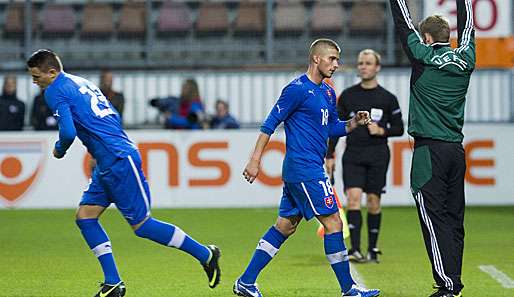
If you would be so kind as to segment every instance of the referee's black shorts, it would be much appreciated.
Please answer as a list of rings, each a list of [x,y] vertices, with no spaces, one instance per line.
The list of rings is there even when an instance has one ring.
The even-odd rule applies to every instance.
[[[390,157],[390,152],[387,144],[382,145],[364,146],[347,146],[343,155],[342,163],[343,181],[345,190],[354,187],[361,188],[366,193],[371,193],[379,196],[385,192],[386,178]]]

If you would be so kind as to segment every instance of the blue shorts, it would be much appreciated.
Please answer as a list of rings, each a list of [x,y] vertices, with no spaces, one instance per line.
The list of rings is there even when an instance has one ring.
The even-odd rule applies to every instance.
[[[339,211],[335,198],[332,186],[328,178],[324,179],[316,179],[309,181],[297,183],[292,183],[284,182],[283,193],[280,204],[279,213],[279,217],[288,217],[301,215],[307,220],[319,215],[330,215]]]
[[[81,200],[80,205],[97,205],[107,207],[113,202],[118,209],[129,223],[129,224],[134,225],[138,224],[150,215],[150,204],[151,204],[149,187],[145,177],[141,168],[141,159],[138,152],[135,151],[126,157],[118,160],[109,168],[101,171],[97,166],[94,171],[89,186],[84,192]]]

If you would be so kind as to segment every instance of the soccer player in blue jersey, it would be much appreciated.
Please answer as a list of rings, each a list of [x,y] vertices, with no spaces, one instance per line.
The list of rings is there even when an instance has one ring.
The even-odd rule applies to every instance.
[[[97,162],[89,187],[83,194],[76,216],[76,222],[85,240],[99,261],[105,277],[101,289],[94,297],[119,297],[125,295],[126,289],[117,269],[112,252],[111,242],[97,219],[112,202],[132,227],[137,236],[149,239],[163,245],[177,248],[196,258],[202,265],[208,277],[209,285],[212,289],[218,285],[220,277],[220,269],[218,263],[221,251],[214,245],[205,246],[194,240],[178,227],[158,220],[151,216],[150,207],[151,203],[149,187],[141,168],[141,157],[136,147],[121,128],[120,116],[108,100],[95,85],[83,78],[64,72],[60,59],[53,51],[42,49],[33,53],[27,62],[34,83],[45,90],[45,100],[57,119],[59,130],[59,138],[52,153],[57,160],[63,158],[77,136]]]
[[[295,79],[284,88],[280,97],[263,123],[252,155],[244,170],[243,174],[248,182],[253,183],[259,173],[262,152],[279,123],[284,122],[286,137],[286,153],[282,169],[282,176],[284,183],[278,218],[276,222],[259,241],[253,256],[245,271],[234,284],[233,291],[236,295],[250,297],[261,297],[262,295],[255,282],[258,275],[277,253],[280,247],[296,230],[302,218],[309,220],[316,217],[325,227],[324,244],[326,256],[338,280],[343,296],[375,297],[380,295],[379,289],[367,290],[357,286],[351,277],[347,251],[345,247],[342,230],[343,226],[330,182],[324,171],[323,165],[329,137],[344,136],[359,125],[365,125],[370,122],[369,113],[361,110],[349,121],[339,121],[335,106],[336,98],[334,90],[323,80],[332,76],[339,66],[340,48],[337,43],[329,39],[318,39],[311,44],[309,57],[310,63],[306,73]]]

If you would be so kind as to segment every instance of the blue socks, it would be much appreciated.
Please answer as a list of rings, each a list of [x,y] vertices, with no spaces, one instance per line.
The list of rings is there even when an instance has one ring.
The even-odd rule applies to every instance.
[[[343,293],[348,292],[351,288],[353,284],[355,284],[350,273],[350,269],[348,255],[344,242],[343,233],[341,232],[336,232],[338,233],[324,234],[324,243],[325,253],[328,260],[332,268],[335,273],[340,286]]]
[[[281,246],[287,238],[281,233],[273,226],[264,234],[264,235],[258,244],[255,252],[246,270],[240,278],[240,281],[245,284],[254,284],[258,275],[263,268],[267,265],[276,254]]]
[[[100,262],[104,275],[104,283],[114,285],[121,281],[120,276],[119,276],[112,252],[111,244],[107,235],[99,223],[97,219],[80,219],[75,221],[80,229],[85,240]]]
[[[205,264],[210,260],[211,254],[210,250],[205,246],[199,243],[190,237],[178,227],[171,224],[160,221],[150,217],[147,221],[140,226],[135,232],[136,235],[140,237],[149,239],[162,245],[174,247],[186,252],[196,258],[200,263]]]

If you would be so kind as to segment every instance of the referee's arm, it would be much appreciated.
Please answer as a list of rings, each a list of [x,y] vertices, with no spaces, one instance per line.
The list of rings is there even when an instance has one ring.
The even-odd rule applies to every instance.
[[[402,118],[402,114],[397,100],[395,96],[390,109],[391,114],[388,127],[384,128],[385,132],[384,136],[386,137],[399,136],[403,135],[404,131],[404,126]]]

